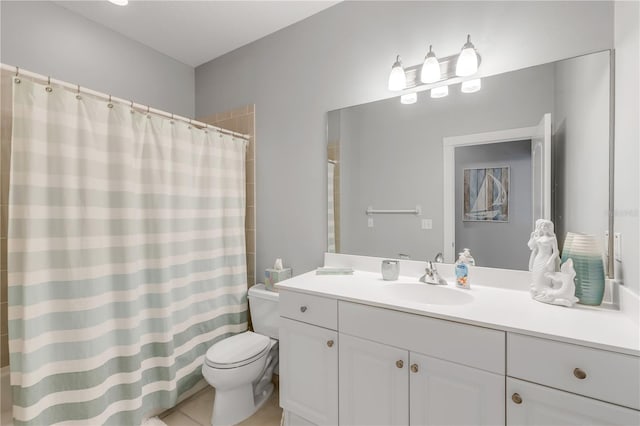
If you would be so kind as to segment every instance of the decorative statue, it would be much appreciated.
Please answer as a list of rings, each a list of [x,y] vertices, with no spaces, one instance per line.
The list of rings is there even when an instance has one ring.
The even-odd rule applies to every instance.
[[[557,241],[554,231],[554,227],[551,221],[543,219],[537,219],[535,229],[531,234],[528,246],[532,251],[529,263],[529,269],[532,273],[532,283],[530,288],[530,292],[533,297],[537,296],[542,290],[550,286],[550,279],[544,274],[557,272],[559,265],[559,253]]]
[[[575,290],[574,278],[576,274],[573,266],[573,262],[570,258],[560,269],[560,259],[558,245],[554,230],[554,226],[551,221],[543,219],[537,219],[535,229],[531,234],[528,246],[532,251],[529,263],[529,269],[532,273],[532,281],[530,289],[531,296],[537,301],[571,307],[578,299],[574,296]]]
[[[546,274],[551,281],[552,287],[543,289],[534,299],[541,302],[571,307],[579,300],[575,295],[575,285],[574,281],[576,274],[573,264],[573,261],[570,257],[566,262],[561,265],[560,272],[548,273]]]

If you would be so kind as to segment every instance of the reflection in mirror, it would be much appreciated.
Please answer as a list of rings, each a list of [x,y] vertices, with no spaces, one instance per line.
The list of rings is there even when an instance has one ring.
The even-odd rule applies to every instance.
[[[459,84],[451,86],[447,98],[431,99],[426,91],[418,93],[418,103],[403,106],[398,97],[328,112],[328,212],[329,222],[328,251],[343,253],[394,258],[407,257],[417,260],[431,260],[442,251],[447,262],[454,262],[457,253],[469,246],[479,266],[527,270],[529,254],[527,243],[536,218],[552,218],[561,245],[568,231],[595,234],[601,242],[608,228],[609,182],[610,52],[605,51],[484,78],[479,93],[461,93]],[[369,214],[366,209],[380,210],[395,214]]]

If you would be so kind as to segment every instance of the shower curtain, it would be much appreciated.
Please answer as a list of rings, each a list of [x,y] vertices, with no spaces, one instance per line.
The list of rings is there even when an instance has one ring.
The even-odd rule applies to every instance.
[[[148,412],[175,405],[177,398],[201,379],[202,356],[214,341],[247,329],[245,237],[245,141],[211,130],[207,131],[84,94],[77,94],[61,87],[51,87],[23,79],[14,88],[9,220],[9,348],[15,424],[36,425],[66,424],[71,425],[138,425]]]

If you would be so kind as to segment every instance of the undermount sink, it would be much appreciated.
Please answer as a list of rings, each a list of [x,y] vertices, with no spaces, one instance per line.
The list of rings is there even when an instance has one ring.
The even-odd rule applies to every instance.
[[[392,297],[404,300],[421,303],[439,305],[457,305],[466,304],[473,301],[473,296],[465,291],[451,288],[432,285],[421,283],[395,283],[386,285],[383,288],[384,293]]]

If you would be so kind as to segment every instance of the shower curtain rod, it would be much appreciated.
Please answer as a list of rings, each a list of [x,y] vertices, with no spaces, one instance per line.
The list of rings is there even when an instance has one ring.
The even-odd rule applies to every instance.
[[[54,84],[76,91],[78,93],[83,93],[101,98],[107,100],[127,105],[138,110],[176,120],[182,121],[194,126],[201,128],[213,129],[222,133],[234,136],[249,141],[250,135],[235,132],[205,123],[164,111],[153,108],[147,105],[140,104],[124,99],[83,87],[60,80],[55,79],[14,66],[1,63],[0,68],[3,70],[15,73],[15,77],[23,76],[45,82],[49,85]]]

